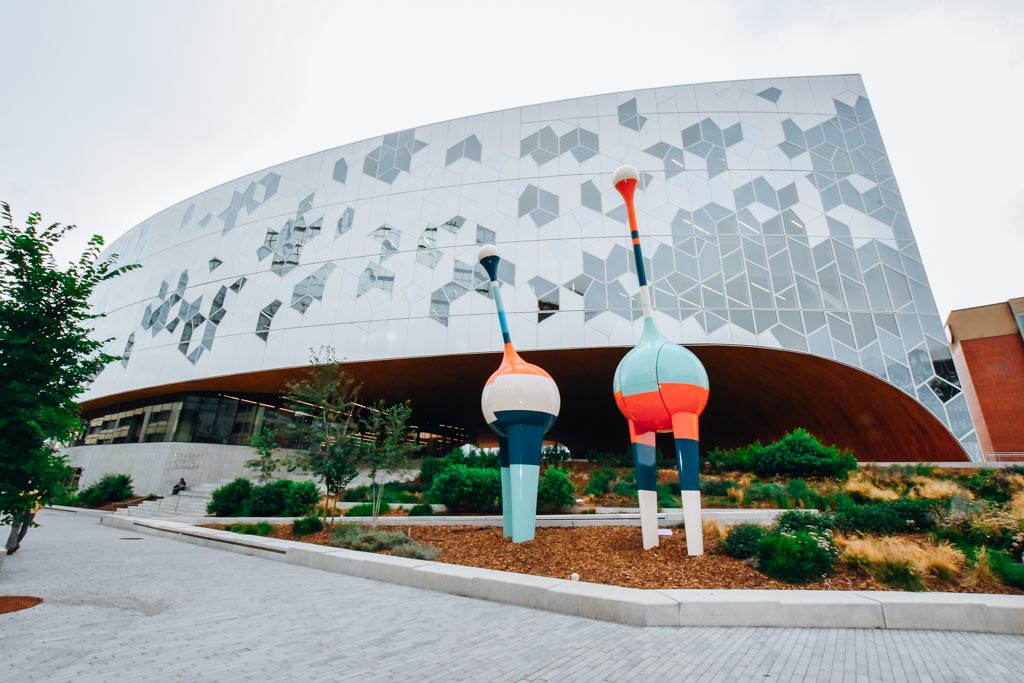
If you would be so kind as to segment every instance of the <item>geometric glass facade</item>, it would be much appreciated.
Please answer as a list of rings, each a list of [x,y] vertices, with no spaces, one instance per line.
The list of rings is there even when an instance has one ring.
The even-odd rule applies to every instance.
[[[529,106],[412,128],[296,159],[221,185],[164,210],[115,241],[108,250],[144,267],[102,285],[94,297],[99,338],[115,338],[108,350],[124,357],[101,372],[82,400],[153,394],[154,387],[306,365],[310,347],[331,346],[348,362],[496,352],[501,346],[484,273],[474,260],[479,244],[495,242],[502,252],[500,279],[517,347],[528,350],[633,346],[641,334],[639,294],[625,231],[626,211],[609,178],[625,162],[639,168],[638,217],[659,328],[678,343],[776,348],[810,354],[862,369],[914,398],[951,432],[971,458],[980,458],[978,443],[908,217],[861,77],[841,75],[728,82],[639,90]]]

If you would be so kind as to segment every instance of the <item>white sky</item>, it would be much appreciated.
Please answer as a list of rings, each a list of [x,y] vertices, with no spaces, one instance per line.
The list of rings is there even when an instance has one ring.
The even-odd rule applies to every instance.
[[[1024,2],[726,1],[719,2],[491,1],[272,2],[252,0],[97,1],[0,0],[0,199],[11,204],[17,221],[38,210],[47,222],[77,223],[82,229],[60,255],[70,261],[93,232],[111,240],[157,212],[196,193],[255,170],[330,147],[436,121],[551,100],[657,86],[764,77],[851,73],[863,74],[941,313],[1024,295],[1024,10]]]

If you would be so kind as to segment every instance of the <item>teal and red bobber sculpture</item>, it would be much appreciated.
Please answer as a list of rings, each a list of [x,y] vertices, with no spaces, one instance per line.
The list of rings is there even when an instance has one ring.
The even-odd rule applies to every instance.
[[[709,385],[707,373],[698,358],[687,349],[672,342],[661,334],[654,322],[649,287],[647,283],[634,205],[634,196],[639,177],[636,168],[623,165],[614,174],[614,184],[626,203],[643,311],[643,332],[639,343],[620,361],[614,376],[613,386],[616,403],[628,422],[638,485],[643,545],[647,549],[658,546],[657,505],[657,470],[655,462],[655,434],[661,432],[673,432],[682,498],[688,555],[703,555],[698,446],[698,419],[708,401]]]
[[[491,292],[496,306],[504,347],[503,361],[486,383],[480,400],[485,420],[499,438],[502,490],[503,533],[517,543],[533,540],[535,533],[538,479],[543,437],[554,423],[560,409],[560,395],[554,380],[541,368],[523,360],[512,345],[497,276],[499,259],[495,245],[485,245],[478,251],[478,260],[489,275]]]

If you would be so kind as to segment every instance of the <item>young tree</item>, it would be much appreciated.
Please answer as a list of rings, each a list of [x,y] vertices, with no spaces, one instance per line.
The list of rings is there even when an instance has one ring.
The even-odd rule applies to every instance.
[[[289,471],[300,469],[315,475],[324,486],[327,494],[327,506],[330,510],[330,525],[334,523],[334,509],[339,497],[358,473],[357,467],[363,455],[364,449],[358,434],[357,396],[360,388],[334,357],[333,349],[326,347],[317,352],[311,350],[310,367],[303,378],[286,386],[286,401],[294,411],[294,420],[286,427],[287,434],[301,444],[296,454],[287,464]]]
[[[259,432],[254,434],[250,441],[250,445],[257,453],[258,457],[244,462],[244,467],[255,471],[259,473],[258,481],[262,484],[271,481],[280,464],[274,455],[279,448],[277,437],[274,429],[269,424],[264,424]]]
[[[102,237],[94,235],[79,259],[62,269],[57,264],[51,250],[75,227],[55,224],[43,228],[40,213],[30,214],[24,227],[14,225],[9,205],[0,203],[0,389],[0,522],[27,514],[37,501],[48,504],[62,491],[62,481],[70,477],[66,464],[52,451],[52,442],[67,442],[82,428],[76,399],[95,375],[117,357],[101,352],[105,341],[92,338],[90,321],[102,316],[90,311],[88,301],[96,286],[139,265],[115,267],[116,255],[101,259]]]
[[[368,468],[371,481],[372,505],[372,526],[376,527],[384,491],[384,478],[408,467],[410,456],[420,448],[414,437],[413,431],[408,422],[412,412],[408,402],[388,406],[383,401],[379,402],[366,412],[364,420],[364,431],[367,438],[366,451],[363,462]]]

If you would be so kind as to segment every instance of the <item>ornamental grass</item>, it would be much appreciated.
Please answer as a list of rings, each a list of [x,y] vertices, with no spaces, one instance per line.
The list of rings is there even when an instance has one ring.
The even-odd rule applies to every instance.
[[[878,487],[869,474],[860,471],[851,474],[843,488],[844,492],[851,495],[858,496],[864,499],[871,500],[884,500],[889,501],[898,499],[899,495],[895,490]]]
[[[926,579],[930,578],[950,582],[958,577],[966,559],[964,553],[947,542],[934,544],[897,537],[848,537],[839,535],[835,541],[840,550],[840,558],[849,565],[870,574],[881,583],[905,590],[927,590]]]

